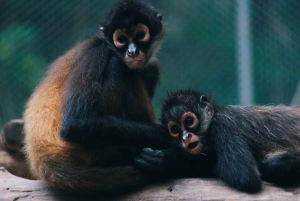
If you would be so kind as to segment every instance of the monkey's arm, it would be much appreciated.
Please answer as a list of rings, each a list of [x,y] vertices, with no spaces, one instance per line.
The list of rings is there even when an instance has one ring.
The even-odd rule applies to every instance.
[[[141,72],[142,78],[145,85],[145,87],[150,98],[151,99],[153,99],[156,87],[160,80],[160,70],[159,65],[157,61],[152,61],[147,64]]]
[[[117,83],[116,80],[120,80],[131,71],[126,71],[127,74],[124,75],[125,63],[121,61],[118,57],[112,55],[111,51],[104,42],[99,39],[95,39],[88,44],[87,48],[77,61],[64,85],[62,105],[62,122],[60,135],[63,140],[74,142],[87,147],[96,147],[102,143],[131,143],[137,146],[149,146],[154,147],[158,145],[166,144],[167,138],[170,138],[166,127],[160,125],[150,124],[144,124],[120,118],[113,115],[117,113],[122,113],[118,101],[122,101],[122,92],[126,87],[123,89],[122,82]]]
[[[223,180],[233,187],[239,190],[249,192],[256,192],[260,191],[262,186],[257,167],[256,162],[246,141],[239,132],[242,132],[237,125],[232,125],[226,121],[227,125],[220,122],[217,124],[212,123],[210,132],[212,140],[216,150],[218,159],[216,168],[216,172],[219,178]]]
[[[113,116],[106,115],[96,118],[91,116],[87,119],[70,119],[66,118],[63,122],[61,132],[61,138],[66,141],[69,141],[77,143],[87,147],[97,147],[100,143],[127,144],[135,144],[135,146],[139,146],[143,147],[147,146],[157,148],[161,146],[163,147],[168,144],[169,135],[167,127],[161,125],[155,124],[144,124],[125,120],[117,118]]]
[[[144,148],[140,153],[135,159],[134,166],[141,170],[151,174],[152,173],[157,174],[161,173],[165,177],[212,177],[213,173],[212,171],[215,164],[215,157],[210,156],[198,155],[192,155],[188,153],[182,149],[177,147],[171,147],[164,150],[154,150],[150,148]]]

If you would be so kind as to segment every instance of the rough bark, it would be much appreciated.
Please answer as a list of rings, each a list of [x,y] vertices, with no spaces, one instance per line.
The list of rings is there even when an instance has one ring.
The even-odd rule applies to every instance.
[[[90,196],[64,192],[48,187],[45,183],[41,181],[24,179],[13,175],[7,172],[4,167],[0,167],[0,201],[12,200],[25,201],[31,200],[34,201],[79,201],[114,200],[153,200],[157,201],[162,200],[286,200],[300,200],[300,187],[288,188],[278,188],[268,183],[264,183],[263,191],[256,194],[250,194],[239,192],[230,188],[220,180],[214,179],[180,179],[165,181],[139,189],[135,192],[131,192],[124,194],[118,194],[117,192],[112,195],[98,195]],[[4,166],[3,161],[1,165],[1,158],[3,159],[4,152],[0,152],[0,166]]]

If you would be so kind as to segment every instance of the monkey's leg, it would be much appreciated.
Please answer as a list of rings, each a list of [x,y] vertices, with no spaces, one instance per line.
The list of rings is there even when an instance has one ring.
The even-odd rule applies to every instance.
[[[135,190],[140,187],[152,183],[158,179],[155,177],[144,174],[132,166],[117,166],[108,168],[97,166],[97,164],[88,165],[81,162],[81,158],[89,155],[90,159],[95,159],[89,153],[85,152],[80,149],[66,145],[61,146],[58,144],[49,144],[49,146],[41,146],[37,145],[33,151],[27,156],[31,163],[32,172],[36,175],[37,178],[46,181],[51,186],[57,188],[77,193],[99,193],[104,192],[119,193],[120,191]],[[25,144],[26,148],[31,145]],[[39,147],[42,151],[35,149]]]
[[[280,153],[276,153],[270,154],[260,166],[260,171],[262,174],[263,179],[267,180],[274,183],[278,185],[290,185],[299,184],[300,182],[300,157],[294,154],[286,152],[278,152]]]

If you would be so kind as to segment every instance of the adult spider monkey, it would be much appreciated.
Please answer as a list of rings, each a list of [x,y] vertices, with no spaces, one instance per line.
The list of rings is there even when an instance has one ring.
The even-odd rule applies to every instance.
[[[96,192],[117,190],[147,183],[150,179],[132,166],[135,155],[144,147],[162,147],[168,143],[168,131],[166,127],[155,123],[155,118],[151,102],[160,76],[158,63],[154,60],[155,53],[165,33],[161,14],[149,4],[135,0],[123,0],[116,3],[107,15],[101,29],[105,35],[101,37],[96,37],[82,42],[54,62],[50,67],[46,75],[34,92],[29,100],[24,114],[25,150],[32,176],[38,179],[44,180],[53,187],[69,190],[79,190],[83,192]]]
[[[174,145],[182,148],[191,155],[205,155],[215,163],[215,174],[231,186],[239,190],[249,192],[256,192],[261,190],[262,186],[260,176],[265,179],[280,185],[288,185],[300,183],[300,117],[300,107],[283,105],[275,106],[217,106],[212,101],[196,90],[181,90],[176,92],[170,93],[164,102],[162,110],[162,123],[168,126],[169,131],[174,140]]]

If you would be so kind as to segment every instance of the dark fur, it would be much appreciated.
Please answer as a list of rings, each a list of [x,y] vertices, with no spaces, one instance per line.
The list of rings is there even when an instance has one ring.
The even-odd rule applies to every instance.
[[[160,138],[159,134],[165,130],[162,126],[156,125],[139,124],[142,123],[154,123],[154,116],[150,100],[152,97],[159,78],[159,68],[157,63],[153,62],[148,66],[141,70],[136,72],[128,68],[121,58],[115,55],[113,50],[108,47],[104,39],[96,38],[89,41],[86,45],[87,49],[83,50],[83,60],[79,60],[66,81],[63,92],[62,121],[61,137],[65,140],[75,142],[90,148],[95,147],[102,141],[122,144],[125,142],[133,144],[137,144],[138,141],[141,146],[154,146]],[[143,79],[148,77],[154,77],[154,79]]]
[[[147,183],[151,179],[132,166],[134,158],[143,147],[164,147],[169,137],[167,130],[164,126],[156,124],[151,102],[160,76],[158,63],[153,59],[154,54],[164,35],[164,28],[157,10],[148,4],[134,0],[124,0],[117,3],[108,14],[103,25],[104,36],[92,38],[79,44],[54,62],[50,67],[45,77],[36,89],[27,104],[26,110],[24,114],[25,150],[33,177],[44,180],[54,187],[69,190],[79,190],[83,192],[97,192],[123,190]],[[140,69],[131,69],[124,59],[126,49],[117,49],[112,41],[112,33],[117,29],[129,29],[138,23],[142,23],[148,26],[151,33],[149,42],[137,47],[146,55],[146,61]]]
[[[209,128],[204,132],[197,132],[203,144],[202,152],[209,157],[215,158],[216,162],[215,172],[217,176],[226,182],[231,186],[239,190],[249,192],[258,192],[262,187],[260,176],[279,185],[296,184],[300,184],[300,107],[283,105],[275,106],[217,106],[208,98],[209,106],[213,108],[214,114],[211,120]],[[201,119],[203,108],[199,109],[201,92],[193,90],[182,90],[170,94],[166,99],[163,106],[162,120],[163,124],[167,124],[170,120],[177,121],[185,111],[190,111],[196,114],[200,122],[204,120]],[[177,141],[177,145],[181,144]]]

